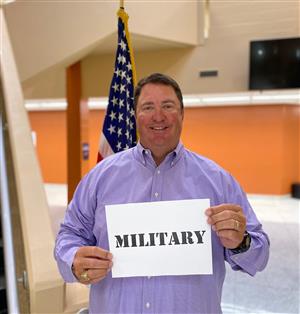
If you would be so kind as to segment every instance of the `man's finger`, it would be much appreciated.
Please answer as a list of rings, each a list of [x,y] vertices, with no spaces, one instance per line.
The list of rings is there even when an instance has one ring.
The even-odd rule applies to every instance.
[[[81,257],[80,265],[82,269],[104,269],[109,268],[112,263],[110,260],[101,260],[97,258]]]
[[[209,216],[208,217],[208,223],[210,224],[214,224],[218,222],[229,220],[235,220],[243,222],[244,220],[243,216],[239,213],[235,211],[229,210],[223,210],[225,211]]]
[[[245,223],[236,219],[228,219],[230,220],[225,220],[215,223],[212,227],[213,230],[217,232],[221,231],[222,230],[234,230],[240,232],[240,231],[244,231],[245,227]]]
[[[80,247],[76,253],[77,256],[80,257],[90,257],[102,259],[107,260],[112,260],[112,254],[108,251],[98,247],[94,246],[83,246],[85,247]]]
[[[220,204],[222,205],[213,206],[209,208],[205,211],[206,215],[211,216],[220,213],[224,211],[231,211],[238,212],[242,211],[242,210],[241,206],[234,204]]]
[[[231,248],[236,248],[241,242],[243,238],[243,234],[233,230],[222,230],[218,232],[218,235],[224,246],[224,247]]]
[[[106,277],[106,275],[103,275],[105,276],[94,278],[96,279],[92,279],[89,283],[89,284],[93,284],[97,283]]]
[[[101,278],[106,276],[110,269],[108,268],[104,269],[90,269],[88,273],[89,273],[89,277],[93,280],[99,278]]]

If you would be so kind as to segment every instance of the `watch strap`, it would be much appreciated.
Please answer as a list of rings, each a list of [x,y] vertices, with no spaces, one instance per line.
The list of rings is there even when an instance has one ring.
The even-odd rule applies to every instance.
[[[235,254],[246,252],[250,247],[251,242],[251,238],[250,234],[246,231],[245,231],[243,240],[240,245],[236,248],[234,249],[230,249],[230,251],[231,251]]]

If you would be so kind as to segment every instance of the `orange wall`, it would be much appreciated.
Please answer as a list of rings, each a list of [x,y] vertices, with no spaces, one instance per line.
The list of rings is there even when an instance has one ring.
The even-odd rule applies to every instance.
[[[289,193],[291,182],[300,181],[299,170],[299,122],[298,118],[300,107],[284,105],[268,106],[213,107],[207,108],[187,109],[185,113],[185,123],[182,138],[187,147],[214,160],[234,175],[248,193],[279,194]]]
[[[44,181],[50,183],[67,183],[67,144],[66,111],[30,111],[29,115],[32,131],[36,132],[37,138],[37,142],[36,149]],[[99,136],[101,130],[104,117],[104,110],[94,110],[89,112],[89,136],[90,152],[89,167],[90,169],[96,164]]]
[[[36,149],[42,173],[45,182],[58,183],[65,183],[67,179],[67,169],[66,165],[67,157],[67,148],[66,125],[66,113],[63,111],[30,111],[29,115],[32,131],[36,132],[36,138],[37,142]]]
[[[234,175],[248,193],[275,194],[288,194],[292,183],[300,180],[299,158],[300,138],[299,124],[300,118],[300,106],[282,105],[259,105],[251,106],[185,108],[184,126],[182,140],[186,147],[196,152],[206,156],[214,160]],[[32,128],[37,134],[37,152],[45,182],[60,183],[66,183],[66,117],[64,111],[41,111],[29,113]],[[89,112],[90,169],[94,166],[96,161],[98,142],[105,110],[94,110]]]

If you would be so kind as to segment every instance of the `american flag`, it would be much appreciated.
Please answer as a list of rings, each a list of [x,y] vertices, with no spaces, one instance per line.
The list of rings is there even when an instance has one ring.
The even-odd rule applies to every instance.
[[[137,138],[136,129],[136,125],[133,102],[133,98],[135,79],[135,68],[127,24],[128,16],[122,7],[118,12],[118,44],[115,63],[115,68],[111,84],[106,115],[104,121],[102,133],[100,139],[98,157],[98,162],[110,155],[127,149],[136,145]]]

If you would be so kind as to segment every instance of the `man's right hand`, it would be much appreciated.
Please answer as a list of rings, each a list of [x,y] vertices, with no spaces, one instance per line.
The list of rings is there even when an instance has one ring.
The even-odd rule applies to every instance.
[[[72,270],[74,274],[79,281],[84,284],[93,284],[98,282],[103,279],[112,268],[112,255],[110,252],[95,246],[85,246],[79,248],[76,253],[73,261]]]

